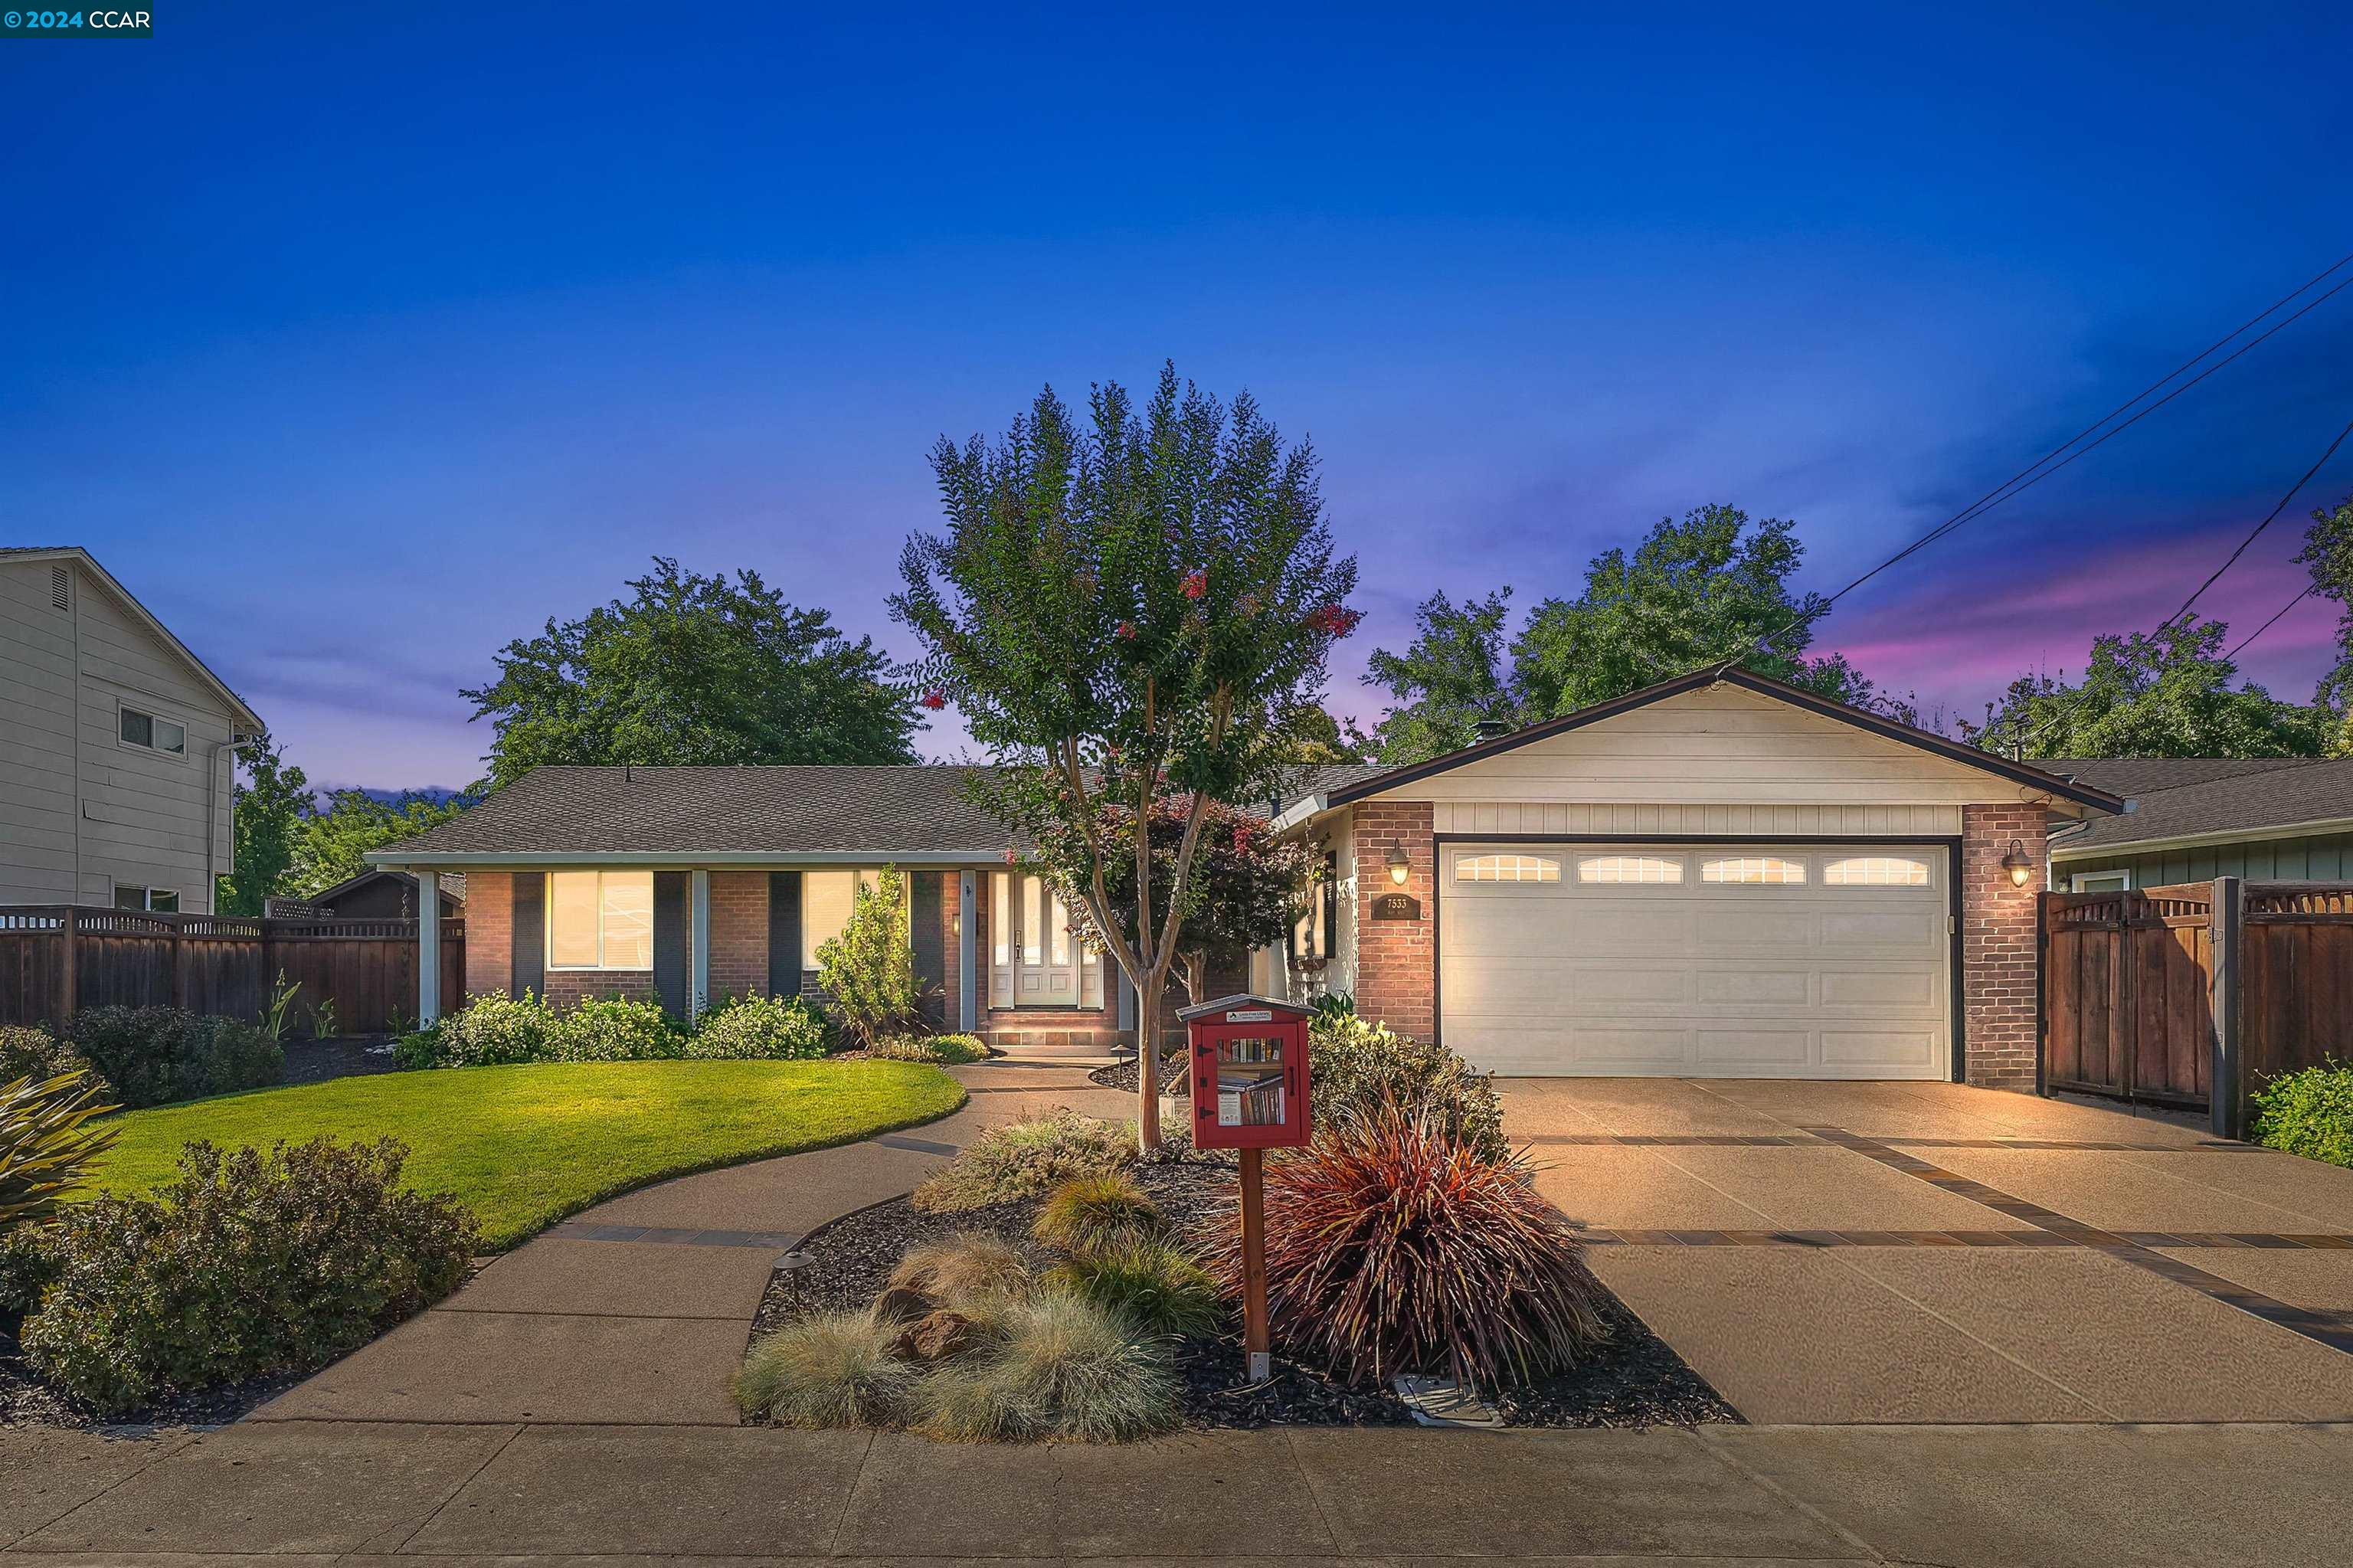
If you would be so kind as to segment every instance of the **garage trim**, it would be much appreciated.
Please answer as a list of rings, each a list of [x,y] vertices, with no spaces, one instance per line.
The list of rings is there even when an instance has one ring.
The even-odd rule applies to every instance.
[[[1962,839],[1957,836],[1916,835],[1785,835],[1774,836],[1620,834],[1537,835],[1449,832],[1432,834],[1433,867],[1430,925],[1433,1040],[1443,1045],[1444,1011],[1443,1002],[1442,925],[1447,879],[1434,873],[1444,864],[1449,846],[1466,843],[1556,848],[1590,844],[1650,844],[1694,847],[1754,845],[1762,847],[1941,845],[1947,852],[1950,1059],[1949,1082],[1966,1082],[1966,1019],[1962,923]]]

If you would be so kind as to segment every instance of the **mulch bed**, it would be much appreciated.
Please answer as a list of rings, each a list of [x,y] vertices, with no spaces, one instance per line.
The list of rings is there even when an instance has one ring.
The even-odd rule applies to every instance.
[[[103,1420],[75,1405],[40,1378],[25,1363],[14,1335],[0,1329],[0,1428],[46,1427],[125,1433],[170,1428],[208,1428],[234,1422],[301,1381],[305,1374],[280,1374],[194,1394],[175,1396],[147,1409]]]
[[[1140,1068],[1138,1061],[1132,1055],[1110,1065],[1095,1069],[1087,1075],[1091,1082],[1103,1086],[1134,1093],[1139,1088]],[[1179,1053],[1164,1060],[1158,1077],[1159,1089],[1162,1094],[1180,1097],[1189,1097],[1189,1076],[1184,1054]]]
[[[341,1036],[312,1040],[290,1040],[283,1044],[285,1067],[281,1084],[290,1086],[320,1082],[343,1077],[385,1073],[399,1070],[391,1036]]]
[[[1042,1267],[1053,1255],[1029,1239],[1039,1202],[1029,1200],[944,1214],[922,1213],[903,1196],[853,1212],[810,1232],[791,1256],[803,1261],[774,1272],[755,1318],[754,1336],[818,1312],[867,1308],[902,1254],[913,1245],[965,1232],[985,1233],[1014,1244]],[[1512,1425],[1564,1427],[1640,1426],[1740,1421],[1738,1414],[1631,1313],[1611,1298],[1607,1300],[1611,1338],[1572,1372],[1503,1396],[1498,1403]],[[1350,1388],[1313,1367],[1276,1357],[1271,1382],[1246,1388],[1245,1354],[1237,1336],[1178,1341],[1184,1425],[1194,1429],[1261,1427],[1278,1425],[1394,1425],[1412,1424],[1407,1405],[1388,1390]],[[1230,1202],[1237,1177],[1229,1160],[1195,1157],[1145,1165],[1134,1173],[1178,1228],[1187,1227]]]

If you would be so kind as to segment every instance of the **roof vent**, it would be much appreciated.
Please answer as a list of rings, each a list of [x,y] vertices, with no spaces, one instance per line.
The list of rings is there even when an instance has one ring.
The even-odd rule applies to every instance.
[[[61,611],[70,610],[70,575],[68,567],[61,564],[52,564],[50,571],[50,590],[53,609]]]
[[[1475,730],[1478,742],[1483,743],[1502,738],[1514,732],[1517,726],[1509,720],[1499,718],[1483,718],[1476,722]]]

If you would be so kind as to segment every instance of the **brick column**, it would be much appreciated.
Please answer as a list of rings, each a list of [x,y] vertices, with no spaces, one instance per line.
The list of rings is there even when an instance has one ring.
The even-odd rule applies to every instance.
[[[465,905],[465,987],[469,995],[509,990],[512,980],[512,873],[475,871],[469,873]],[[444,1013],[457,1010],[464,998],[441,998]]]
[[[1395,1031],[1426,1039],[1435,1033],[1436,971],[1433,930],[1434,854],[1432,806],[1428,802],[1371,802],[1355,808],[1353,843],[1357,894],[1356,999],[1360,1016],[1385,1022]],[[1404,893],[1419,901],[1421,918],[1411,921],[1376,920],[1372,916],[1372,901],[1390,893]],[[1403,848],[1409,863],[1408,880],[1401,885],[1392,881],[1388,863],[1393,849]]]
[[[2041,805],[1964,807],[1961,854],[1962,948],[1966,1079],[1971,1085],[2031,1091],[2035,1083],[2038,1045],[2036,898],[2042,888],[2048,810]],[[2024,888],[2014,886],[2000,863],[2014,840],[2036,867]]]
[[[714,871],[710,874],[710,1001],[714,1007],[726,999],[763,993],[767,990],[768,874],[765,872]]]

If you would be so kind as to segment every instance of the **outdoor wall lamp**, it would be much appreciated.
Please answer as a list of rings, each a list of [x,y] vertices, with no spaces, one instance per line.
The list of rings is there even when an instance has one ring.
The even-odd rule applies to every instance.
[[[2023,852],[2021,842],[2013,838],[2000,863],[2008,874],[2014,886],[2021,888],[2026,886],[2032,874],[2033,863]]]
[[[1407,882],[1409,874],[1410,863],[1407,855],[1401,846],[1393,845],[1387,861],[1388,871],[1392,883],[1400,885]]]

